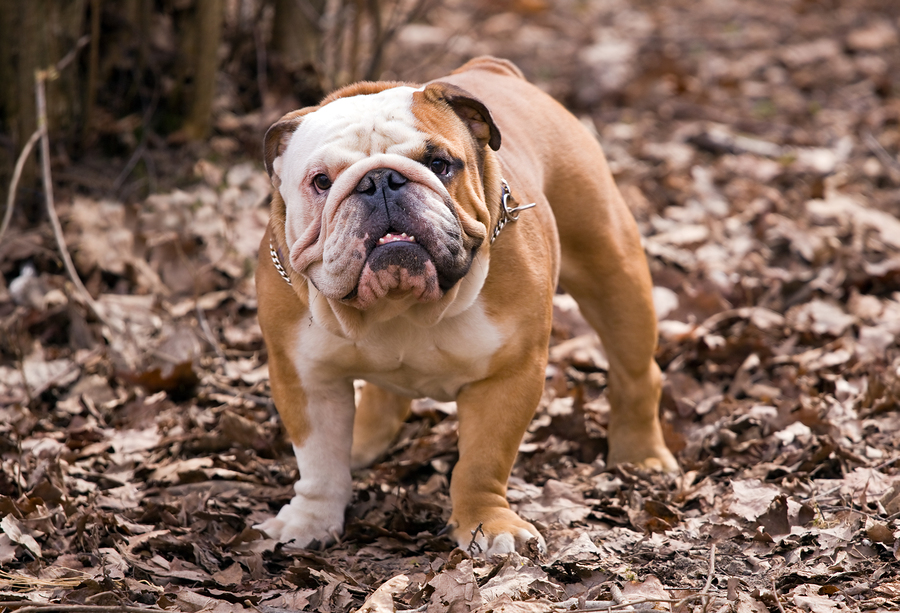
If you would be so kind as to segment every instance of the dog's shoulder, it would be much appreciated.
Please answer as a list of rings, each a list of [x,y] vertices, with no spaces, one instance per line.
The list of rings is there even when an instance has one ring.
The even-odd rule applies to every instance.
[[[491,56],[480,56],[470,60],[452,72],[451,75],[472,71],[483,71],[492,72],[500,75],[517,77],[524,80],[525,77],[521,70],[512,62],[508,60]]]

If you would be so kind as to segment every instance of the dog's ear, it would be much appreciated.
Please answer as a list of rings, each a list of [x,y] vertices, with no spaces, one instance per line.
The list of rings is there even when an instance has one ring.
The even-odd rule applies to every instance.
[[[291,136],[301,124],[304,115],[317,109],[319,107],[308,107],[303,109],[295,110],[285,115],[268,129],[264,138],[264,155],[266,169],[274,186],[278,188],[280,184],[280,166],[276,168],[276,160],[283,155]]]
[[[495,151],[499,149],[501,144],[501,135],[487,107],[479,100],[463,89],[455,85],[441,82],[434,82],[427,85],[423,92],[427,100],[441,100],[450,106],[453,111],[461,118],[477,141],[483,146],[488,146]]]

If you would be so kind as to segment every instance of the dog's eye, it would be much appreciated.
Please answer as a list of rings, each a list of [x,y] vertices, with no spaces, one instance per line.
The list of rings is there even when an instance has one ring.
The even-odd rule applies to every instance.
[[[431,171],[438,175],[447,175],[450,169],[450,164],[445,160],[438,158],[436,158],[430,162],[429,167]]]
[[[327,175],[323,174],[319,174],[314,177],[313,182],[314,186],[320,193],[328,190],[332,186],[332,182]]]

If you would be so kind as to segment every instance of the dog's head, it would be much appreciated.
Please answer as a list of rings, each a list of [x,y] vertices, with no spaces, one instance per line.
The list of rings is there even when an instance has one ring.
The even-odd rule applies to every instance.
[[[496,163],[490,153],[500,147],[500,135],[487,108],[466,92],[450,84],[436,82],[419,89],[395,83],[361,83],[337,91],[317,106],[289,113],[271,127],[265,137],[265,164],[280,198],[272,200],[276,231],[283,214],[284,239],[290,265],[338,310],[399,312],[416,304],[450,302],[490,233],[490,215],[487,203],[493,200],[499,181],[484,179]]]

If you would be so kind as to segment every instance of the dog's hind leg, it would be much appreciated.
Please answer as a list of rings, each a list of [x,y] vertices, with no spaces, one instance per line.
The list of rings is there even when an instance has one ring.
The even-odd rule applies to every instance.
[[[573,187],[554,194],[554,209],[564,209],[565,215],[557,213],[561,247],[560,283],[577,301],[584,316],[600,336],[609,360],[608,389],[611,411],[608,435],[610,465],[627,462],[665,471],[678,470],[676,461],[664,442],[658,412],[661,389],[661,373],[654,359],[657,342],[657,323],[652,297],[652,282],[637,226],[601,157],[602,167],[579,173],[563,183]]]
[[[353,443],[351,455],[351,468],[359,468],[370,465],[389,448],[410,412],[411,399],[388,391],[371,383],[365,383],[356,411],[353,430]]]

